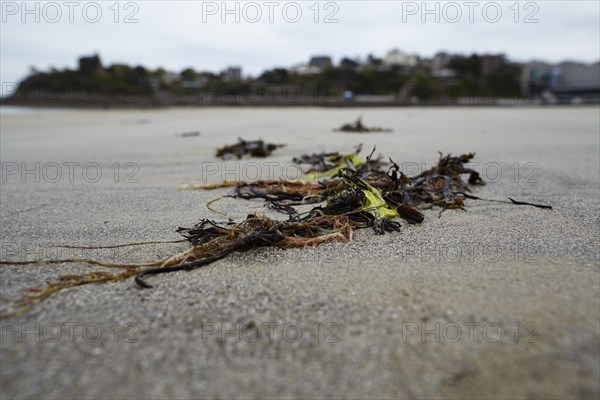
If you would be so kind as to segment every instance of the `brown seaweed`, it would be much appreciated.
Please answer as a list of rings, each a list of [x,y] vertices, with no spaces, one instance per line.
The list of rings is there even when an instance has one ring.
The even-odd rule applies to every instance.
[[[307,247],[333,241],[350,241],[354,229],[372,228],[376,234],[400,231],[401,225],[393,218],[400,217],[410,224],[421,223],[425,217],[417,208],[428,208],[435,205],[443,209],[464,208],[462,190],[469,190],[468,186],[485,184],[476,172],[464,166],[475,156],[471,153],[457,157],[441,155],[437,165],[413,178],[409,178],[401,172],[397,164],[390,160],[391,165],[386,172],[380,159],[372,160],[373,151],[362,163],[356,160],[357,153],[343,156],[338,153],[325,153],[301,156],[293,161],[312,165],[307,172],[337,170],[330,178],[319,181],[305,181],[265,180],[253,182],[239,182],[232,197],[248,200],[259,199],[266,201],[268,207],[289,216],[287,221],[276,221],[263,216],[251,215],[242,223],[230,228],[204,219],[193,228],[179,230],[193,246],[195,257],[177,265],[147,269],[138,274],[135,280],[138,285],[145,288],[152,287],[144,280],[145,276],[184,270],[196,269],[222,258],[234,251],[262,246],[293,247]],[[300,214],[293,205],[325,203],[314,207],[308,213]],[[340,168],[339,160],[354,160],[345,168]],[[464,174],[469,174],[468,183],[461,178]]]
[[[369,127],[365,126],[362,122],[362,116],[359,116],[354,123],[348,123],[344,124],[339,128],[333,131],[341,132],[364,133],[388,133],[393,131],[389,128],[373,127]]]
[[[443,211],[449,209],[465,209],[465,199],[484,200],[469,193],[472,187],[485,184],[477,172],[465,166],[474,158],[474,152],[457,156],[441,155],[436,166],[413,177],[406,176],[394,161],[382,162],[380,157],[373,159],[374,150],[365,160],[358,155],[358,151],[345,156],[338,153],[325,153],[302,156],[295,161],[310,165],[308,172],[321,172],[323,175],[296,181],[276,180],[264,180],[252,182],[226,182],[219,184],[192,186],[196,189],[210,190],[222,187],[234,187],[231,197],[247,200],[260,199],[268,207],[288,217],[282,221],[255,214],[248,215],[245,220],[237,224],[232,222],[218,223],[204,219],[192,228],[177,229],[190,244],[190,248],[165,260],[146,264],[118,264],[86,259],[24,261],[20,262],[0,261],[0,265],[48,264],[78,263],[122,270],[115,274],[104,271],[93,271],[80,275],[64,275],[46,283],[43,288],[29,288],[22,291],[21,300],[13,306],[14,311],[0,316],[5,317],[26,312],[53,293],[76,286],[120,281],[132,277],[141,288],[151,288],[145,279],[149,276],[178,271],[189,271],[208,265],[237,251],[266,246],[275,246],[280,248],[313,247],[325,243],[346,242],[352,239],[354,229],[371,228],[377,234],[397,232],[402,228],[398,218],[410,224],[422,223],[426,217],[421,210],[437,207]],[[528,203],[509,198],[511,204],[526,205],[547,209],[551,206]],[[311,211],[300,213],[294,206],[313,204]],[[144,245],[152,242],[120,245]],[[501,200],[486,200],[507,203]]]
[[[282,144],[265,143],[262,139],[247,141],[239,137],[238,143],[231,145],[227,145],[217,149],[216,156],[225,159],[234,157],[240,159],[248,155],[252,157],[264,158],[270,156],[273,151],[286,146]]]

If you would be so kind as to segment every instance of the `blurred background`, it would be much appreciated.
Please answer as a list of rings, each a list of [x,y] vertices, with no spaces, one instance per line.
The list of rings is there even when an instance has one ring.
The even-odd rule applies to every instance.
[[[558,103],[575,104],[600,102],[600,4],[594,1],[448,2],[378,1],[221,2],[195,1],[76,2],[2,1],[1,74],[3,104],[24,105],[113,107],[230,104],[352,105],[413,104],[483,104]]]

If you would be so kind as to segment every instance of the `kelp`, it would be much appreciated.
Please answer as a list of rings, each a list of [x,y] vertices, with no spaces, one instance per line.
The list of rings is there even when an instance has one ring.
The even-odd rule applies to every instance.
[[[43,260],[25,261],[0,261],[0,265],[44,265],[53,264],[57,265],[70,263],[83,264],[98,266],[105,268],[118,269],[123,272],[117,273],[110,273],[106,271],[99,270],[77,275],[61,275],[53,279],[45,281],[45,287],[32,287],[19,290],[20,294],[19,300],[12,305],[13,311],[9,312],[0,313],[0,319],[1,319],[23,314],[29,311],[36,305],[40,303],[55,293],[68,289],[88,284],[100,284],[125,280],[135,276],[144,269],[158,266],[162,263],[135,264],[137,265],[117,264],[84,258],[81,259]]]
[[[273,151],[286,146],[282,144],[265,143],[262,139],[247,141],[241,138],[238,138],[238,143],[231,145],[227,145],[217,149],[216,156],[225,159],[234,157],[240,159],[245,156],[264,158],[270,156]]]
[[[307,165],[310,167],[303,171],[307,175],[302,181],[309,181],[318,180],[332,176],[343,169],[349,169],[353,170],[362,169],[369,163],[369,169],[382,169],[387,163],[383,162],[381,156],[375,159],[372,158],[372,154],[366,159],[358,155],[362,149],[362,144],[357,146],[355,152],[346,154],[341,154],[338,152],[329,152],[315,153],[311,155],[306,154],[293,158],[293,162],[300,165]]]
[[[464,199],[476,197],[468,194],[471,186],[486,185],[477,172],[465,166],[476,154],[470,153],[459,156],[441,155],[437,165],[412,178],[407,177],[391,159],[384,164],[380,157],[373,159],[373,152],[364,160],[358,157],[360,146],[355,153],[343,155],[336,153],[324,153],[302,156],[293,160],[298,163],[309,164],[308,173],[325,172],[328,179],[306,181],[263,180],[250,183],[238,182],[231,197],[248,200],[259,199],[267,202],[267,207],[288,216],[287,221],[278,221],[251,213],[243,223],[230,227],[203,220],[193,228],[179,230],[192,245],[191,258],[178,265],[147,269],[136,276],[136,282],[142,287],[152,287],[143,279],[148,276],[176,271],[196,269],[226,256],[234,251],[263,246],[274,246],[282,248],[301,247],[312,247],[325,243],[350,241],[355,229],[372,228],[376,234],[400,231],[400,222],[393,220],[398,217],[410,224],[422,223],[424,215],[419,211],[436,206],[442,209],[464,209]],[[315,203],[325,203],[314,207],[308,212],[301,214],[293,206]],[[548,206],[510,200],[513,204],[526,205],[552,209]],[[197,187],[206,190],[214,190],[214,186]],[[331,177],[327,172],[336,171]],[[464,175],[468,176],[467,181],[462,180]],[[227,182],[229,188],[233,182]]]
[[[388,133],[393,131],[389,128],[373,127],[369,127],[365,126],[362,122],[362,116],[359,116],[357,120],[353,123],[348,123],[344,124],[339,128],[333,131],[341,132],[364,133]]]
[[[396,214],[388,217],[400,216],[410,223],[419,223],[424,219],[417,209],[427,209],[437,206],[447,209],[459,208],[464,209],[464,193],[470,191],[469,186],[486,185],[477,172],[464,166],[475,156],[471,153],[457,157],[440,155],[440,159],[435,167],[411,178],[407,177],[391,159],[388,163],[381,162],[381,156],[373,160],[373,153],[363,160],[355,153],[343,155],[336,153],[322,153],[317,155],[305,155],[294,160],[310,163],[312,167],[306,171],[309,175],[327,179],[290,181],[282,180],[263,180],[252,182],[226,182],[222,185],[204,185],[186,187],[205,190],[235,186],[232,197],[244,199],[260,199],[281,204],[285,202],[295,205],[316,203],[333,200],[345,196],[352,190],[362,193],[361,200],[375,204],[385,203],[386,207],[394,208]],[[468,182],[461,179],[464,174],[468,174]],[[325,167],[330,169],[320,173]]]
[[[151,288],[144,278],[149,275],[153,275],[178,271],[189,271],[209,264],[223,258],[235,251],[240,251],[263,246],[276,246],[282,248],[313,247],[323,243],[340,242],[346,242],[352,238],[352,225],[347,217],[341,216],[312,215],[297,221],[276,221],[264,216],[251,214],[241,223],[229,228],[205,219],[192,228],[179,230],[193,246],[175,265],[166,265],[156,268],[150,268],[138,273],[134,280],[140,287]]]
[[[120,270],[120,272],[94,271],[80,275],[64,275],[46,282],[46,287],[25,289],[19,302],[13,306],[14,311],[0,316],[5,317],[26,312],[49,296],[61,290],[92,283],[96,284],[120,281],[133,277],[138,286],[145,288],[153,287],[146,281],[149,276],[178,271],[189,271],[205,266],[223,258],[234,252],[272,245],[281,249],[313,247],[326,243],[346,242],[352,239],[354,230],[370,228],[378,235],[401,231],[400,219],[409,224],[421,223],[426,218],[422,211],[436,206],[442,211],[449,209],[465,209],[465,199],[486,200],[470,194],[472,187],[486,185],[478,173],[466,165],[474,158],[474,152],[457,156],[440,154],[438,163],[432,168],[412,177],[406,176],[394,161],[383,162],[381,157],[373,158],[375,148],[367,158],[359,157],[360,147],[351,154],[325,153],[300,156],[293,161],[310,166],[306,171],[309,177],[321,173],[319,178],[292,181],[280,180],[263,180],[251,182],[237,182],[227,181],[219,184],[187,186],[194,189],[209,190],[220,188],[234,188],[231,197],[247,200],[261,199],[270,209],[288,216],[283,221],[256,214],[250,214],[240,223],[229,222],[221,223],[204,219],[192,228],[179,228],[178,231],[190,245],[188,249],[165,260],[146,264],[117,264],[86,259],[55,260],[20,262],[1,261],[0,265],[79,263]],[[509,198],[511,204],[551,209],[551,206],[522,202]],[[301,205],[313,205],[310,211],[299,212],[295,207]],[[120,245],[125,246],[155,243],[155,242]]]

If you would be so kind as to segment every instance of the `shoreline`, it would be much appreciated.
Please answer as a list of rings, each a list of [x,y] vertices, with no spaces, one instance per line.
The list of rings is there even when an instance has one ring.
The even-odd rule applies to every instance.
[[[218,102],[207,104],[195,104],[191,103],[175,104],[154,104],[146,103],[142,104],[112,103],[108,104],[90,103],[61,103],[51,102],[25,103],[0,101],[0,108],[11,107],[29,109],[100,110],[149,110],[182,109],[231,108],[310,108],[333,109],[356,108],[483,108],[487,107],[500,108],[555,108],[574,107],[578,108],[599,107],[599,103],[586,103],[576,104],[564,103],[546,104],[531,100],[514,101],[510,100],[499,102],[455,103],[419,103],[385,102],[378,103],[368,102],[296,102],[292,103],[278,102]]]

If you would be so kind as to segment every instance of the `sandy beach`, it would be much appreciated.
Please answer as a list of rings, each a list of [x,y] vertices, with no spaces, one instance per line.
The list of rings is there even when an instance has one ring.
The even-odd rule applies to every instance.
[[[364,156],[373,149],[397,162],[406,173],[417,173],[436,164],[438,152],[458,154],[476,152],[475,167],[489,183],[473,193],[489,200],[511,198],[551,205],[553,210],[469,200],[465,210],[428,210],[423,224],[402,226],[402,232],[377,236],[370,230],[357,231],[351,243],[290,250],[263,248],[232,255],[205,268],[148,278],[155,287],[144,291],[131,281],[75,288],[54,295],[26,315],[0,320],[0,398],[390,398],[512,398],[598,398],[600,394],[600,160],[600,116],[598,107],[533,107],[421,108],[352,109],[286,108],[235,108],[86,111],[34,110],[1,114],[0,259],[18,261],[34,259],[84,257],[130,263],[159,260],[187,248],[184,243],[110,249],[64,249],[57,245],[103,246],[142,241],[178,240],[177,227],[190,227],[202,218],[241,221],[251,211],[283,218],[258,203],[226,198],[207,209],[206,202],[231,192],[227,188],[208,192],[176,190],[184,183],[215,183],[227,179],[300,177],[292,158],[304,153],[339,150],[348,153],[362,142]],[[54,276],[85,271],[88,266],[78,265],[1,266],[0,271],[0,309],[6,311],[18,297],[18,290],[40,285]],[[236,141],[240,137],[287,144],[265,160],[220,161],[213,156],[216,147]],[[351,134],[331,131],[361,115],[365,124],[391,128],[393,133]],[[199,136],[182,137],[182,133],[199,131]]]

